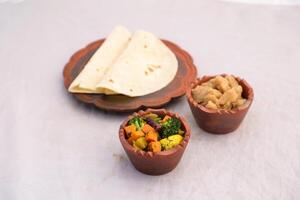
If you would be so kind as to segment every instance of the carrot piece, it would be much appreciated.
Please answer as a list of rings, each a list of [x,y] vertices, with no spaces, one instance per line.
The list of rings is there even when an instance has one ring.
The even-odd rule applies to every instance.
[[[167,115],[163,118],[163,122],[164,122],[171,118],[171,117]]]
[[[135,141],[139,138],[144,136],[144,133],[141,131],[135,131],[131,133],[131,137],[133,141]]]
[[[158,139],[158,133],[154,131],[151,131],[147,133],[145,138],[147,142],[157,141]]]
[[[135,125],[131,124],[132,125],[129,125],[124,128],[126,133],[127,137],[130,137],[130,134],[134,132],[135,130],[136,132],[136,128]]]
[[[151,131],[155,131],[155,129],[151,126],[149,124],[145,124],[142,129],[143,132],[146,133],[150,132]]]
[[[153,141],[155,142],[150,142],[148,145],[149,150],[153,152],[160,152],[161,150],[161,145],[159,141]]]
[[[133,138],[131,137],[130,136],[127,140],[130,145],[133,145]]]

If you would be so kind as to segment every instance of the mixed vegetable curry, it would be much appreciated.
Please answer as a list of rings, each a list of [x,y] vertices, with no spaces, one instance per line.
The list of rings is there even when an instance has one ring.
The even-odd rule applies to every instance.
[[[129,121],[127,125],[124,129],[126,134],[126,139],[135,149],[154,152],[158,152],[171,149],[177,145],[180,144],[183,139],[185,132],[181,128],[182,125],[179,119],[172,117],[168,115],[162,116],[152,113],[142,116],[137,116],[133,118]]]

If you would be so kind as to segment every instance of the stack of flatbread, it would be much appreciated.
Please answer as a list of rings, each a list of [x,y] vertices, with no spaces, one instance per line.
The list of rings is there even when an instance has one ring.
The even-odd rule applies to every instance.
[[[109,95],[116,94],[121,94],[133,97],[137,96],[141,96],[152,93],[161,89],[170,83],[176,75],[178,66],[178,62],[173,52],[160,40],[151,33],[139,30],[132,34],[124,27],[117,26],[94,54],[77,77],[71,84],[68,90],[73,93],[100,93]]]

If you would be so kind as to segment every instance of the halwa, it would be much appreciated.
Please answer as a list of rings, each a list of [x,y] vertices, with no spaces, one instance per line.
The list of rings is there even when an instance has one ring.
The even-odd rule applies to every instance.
[[[214,78],[210,79],[210,80],[199,85],[192,90],[192,96],[196,102],[210,109],[224,109],[228,110],[232,109],[237,108],[245,104],[246,100],[242,96],[243,88],[232,75],[228,75],[224,77],[219,75]]]

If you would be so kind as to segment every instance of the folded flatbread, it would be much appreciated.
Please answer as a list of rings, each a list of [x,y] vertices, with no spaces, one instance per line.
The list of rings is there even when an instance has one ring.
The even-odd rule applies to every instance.
[[[178,65],[176,57],[164,43],[149,32],[141,31],[134,32],[134,34],[130,42],[127,47],[103,77],[103,78],[97,86],[97,89],[104,90],[107,94],[111,91],[133,97],[145,95],[159,90],[172,81],[176,74]]]
[[[131,33],[124,27],[118,25],[107,38],[97,51],[93,55],[80,73],[68,88],[69,92],[80,93],[100,93],[96,89],[96,85],[99,83],[103,76],[106,72],[108,68],[110,68],[115,61],[124,50],[127,46],[131,37]]]
[[[130,39],[130,32],[123,29],[117,32],[114,37],[109,36],[103,45],[107,42],[107,47],[101,50],[102,45],[96,53],[98,52],[97,63],[90,61],[84,69],[70,86],[69,91],[73,92],[88,93],[101,93],[109,95],[114,94],[121,94],[132,97],[141,96],[149,94],[159,90],[168,85],[174,78],[177,72],[178,66],[178,62],[173,52],[159,39],[151,33],[144,31],[136,31]],[[122,32],[126,33],[125,37],[120,35]],[[113,47],[110,45],[116,45]],[[94,74],[96,70],[98,72]]]

